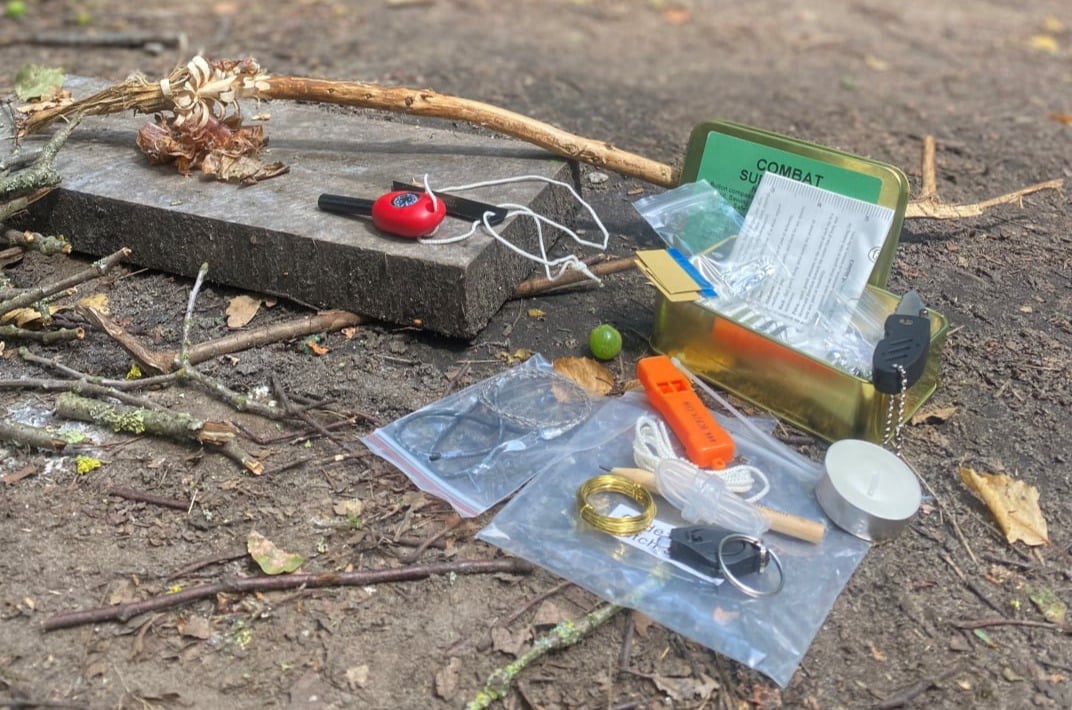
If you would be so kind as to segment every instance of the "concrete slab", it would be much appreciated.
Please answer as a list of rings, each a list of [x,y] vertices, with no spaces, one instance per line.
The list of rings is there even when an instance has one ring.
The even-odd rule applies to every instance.
[[[132,263],[192,277],[204,261],[210,264],[209,280],[253,291],[287,296],[318,307],[342,308],[403,325],[420,321],[423,327],[450,336],[471,337],[478,333],[534,265],[482,234],[458,244],[436,246],[380,235],[369,222],[321,212],[315,205],[324,192],[374,198],[391,189],[391,182],[429,175],[434,185],[447,186],[531,174],[571,181],[570,164],[523,142],[458,129],[443,121],[402,122],[394,117],[330,107],[277,102],[244,108],[249,113],[270,112],[266,127],[270,139],[266,162],[281,161],[290,166],[290,173],[246,188],[178,174],[172,166],[151,167],[133,143],[137,129],[152,117],[123,115],[86,119],[60,153],[56,165],[64,179],[60,188],[33,206],[19,226],[68,235],[76,250],[100,256],[128,245],[133,251]],[[522,183],[483,189],[463,195],[491,203],[524,204],[554,220],[570,222],[575,209],[566,190],[543,183]],[[532,219],[510,220],[501,227],[510,240],[532,251],[537,242]],[[67,82],[77,98],[104,86],[97,80],[76,78]],[[447,217],[436,236],[453,236],[468,230],[467,222]]]

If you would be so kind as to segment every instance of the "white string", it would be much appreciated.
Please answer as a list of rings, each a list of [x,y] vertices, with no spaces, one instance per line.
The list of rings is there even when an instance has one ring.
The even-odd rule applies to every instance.
[[[636,422],[633,454],[636,466],[654,472],[662,460],[667,459],[682,460],[673,449],[669,433],[663,421],[652,416],[642,415]],[[722,479],[730,491],[742,495],[750,491],[757,481],[761,482],[760,490],[744,499],[750,502],[758,500],[767,494],[770,489],[769,478],[757,468],[749,465],[739,465],[719,470],[699,469],[706,473],[712,473]]]
[[[455,193],[486,187],[516,182],[539,181],[566,188],[580,205],[589,213],[601,235],[600,241],[586,240],[567,226],[540,214],[525,205],[505,203],[495,206],[507,210],[506,217],[529,216],[535,223],[539,247],[539,254],[530,253],[508,240],[490,224],[489,217],[494,213],[486,212],[481,219],[473,222],[469,230],[463,234],[453,237],[419,239],[422,243],[436,245],[456,243],[469,238],[482,228],[490,236],[514,252],[543,266],[547,279],[554,282],[567,271],[577,271],[599,284],[602,280],[590,271],[587,265],[575,255],[568,255],[553,260],[548,257],[544,234],[544,225],[555,228],[568,236],[578,244],[605,251],[609,241],[609,233],[592,206],[583,199],[570,183],[536,175],[524,175],[442,188],[438,191]],[[425,190],[433,200],[433,210],[438,202],[435,193],[430,186],[428,176],[424,175]]]

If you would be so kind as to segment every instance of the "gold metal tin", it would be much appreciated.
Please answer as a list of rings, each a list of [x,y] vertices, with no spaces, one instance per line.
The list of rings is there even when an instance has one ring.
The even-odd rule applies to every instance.
[[[758,332],[690,302],[675,302],[661,295],[657,308],[652,343],[656,350],[675,357],[696,374],[800,428],[830,441],[854,437],[880,443],[885,433],[889,397],[875,391],[872,383],[789,347]],[[893,312],[900,298],[884,290],[903,220],[908,191],[907,180],[897,168],[816,145],[725,122],[712,122],[698,127],[691,137],[682,180],[698,180],[702,154],[710,133],[725,134],[815,161],[877,177],[881,182],[877,202],[895,209],[895,218],[867,288]],[[924,374],[906,393],[903,420],[909,419],[937,388],[940,359],[949,326],[945,316],[931,310],[931,342]]]

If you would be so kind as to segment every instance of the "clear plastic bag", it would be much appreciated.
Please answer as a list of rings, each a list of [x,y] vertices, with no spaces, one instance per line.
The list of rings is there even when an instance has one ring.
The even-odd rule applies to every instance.
[[[751,599],[729,584],[717,584],[665,559],[659,534],[686,523],[669,504],[657,496],[657,522],[644,534],[628,541],[593,529],[579,518],[576,490],[603,467],[631,466],[633,425],[639,415],[652,412],[642,395],[630,394],[608,402],[573,436],[570,455],[561,458],[515,496],[477,537],[545,568],[608,600],[638,610],[667,627],[763,673],[786,687],[840,592],[869,549],[868,544],[829,525],[821,546],[771,534],[763,538],[784,564],[785,586],[777,595]],[[763,502],[770,507],[818,520],[826,520],[812,493],[778,455],[769,452],[740,422],[716,415],[719,423],[731,433],[748,462],[766,472],[773,488]]]
[[[578,425],[587,420],[595,404],[581,386],[555,373],[548,360],[538,355],[519,366],[471,386],[382,427],[363,439],[365,446],[403,471],[418,487],[449,502],[462,516],[476,516],[505,498],[570,450],[572,435]]]
[[[687,183],[663,193],[639,199],[632,204],[669,247],[677,249],[688,257],[706,253],[719,247],[724,241],[737,235],[744,220],[738,211],[706,180]]]

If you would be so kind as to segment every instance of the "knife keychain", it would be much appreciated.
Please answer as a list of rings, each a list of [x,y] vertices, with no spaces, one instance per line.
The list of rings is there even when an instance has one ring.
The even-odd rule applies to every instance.
[[[903,420],[907,390],[918,381],[924,371],[930,344],[930,320],[928,311],[916,291],[910,291],[902,297],[894,313],[887,317],[884,326],[884,337],[876,346],[873,357],[873,383],[875,390],[889,397],[883,440],[883,444],[891,444],[896,455],[900,456],[903,439]]]

